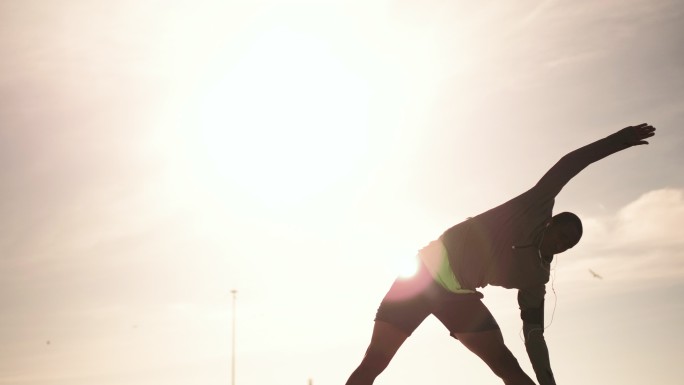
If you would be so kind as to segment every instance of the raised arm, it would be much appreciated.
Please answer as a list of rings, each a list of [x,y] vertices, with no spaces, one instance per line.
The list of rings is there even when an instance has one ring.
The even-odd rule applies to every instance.
[[[518,301],[520,306],[526,350],[538,381],[540,385],[555,385],[556,383],[551,367],[548,349],[544,337],[544,304],[545,286],[542,285],[528,289],[523,289],[518,292]]]
[[[544,196],[551,197],[555,197],[567,183],[571,179],[586,167],[592,163],[604,158],[614,153],[633,146],[647,144],[646,139],[655,135],[655,128],[647,123],[643,123],[636,126],[630,126],[622,129],[617,132],[597,141],[582,147],[567,154],[560,159],[539,181],[535,186],[534,189]]]

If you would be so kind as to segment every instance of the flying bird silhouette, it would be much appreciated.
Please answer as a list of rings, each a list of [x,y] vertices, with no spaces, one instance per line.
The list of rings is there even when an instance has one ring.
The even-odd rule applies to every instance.
[[[593,277],[600,279],[603,279],[603,277],[591,269],[588,269],[590,273],[591,273]]]

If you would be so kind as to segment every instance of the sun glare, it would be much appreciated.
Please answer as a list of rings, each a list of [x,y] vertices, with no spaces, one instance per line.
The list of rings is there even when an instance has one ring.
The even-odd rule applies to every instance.
[[[397,262],[397,273],[399,277],[404,278],[408,278],[412,277],[417,273],[419,265],[419,261],[415,253],[403,253]]]
[[[268,30],[254,40],[231,67],[218,74],[199,101],[194,132],[198,158],[212,179],[230,189],[237,189],[251,198],[266,204],[287,204],[304,200],[329,188],[352,170],[363,158],[367,150],[367,140],[369,93],[367,84],[345,65],[344,58],[337,54],[331,44],[312,35],[282,28]]]

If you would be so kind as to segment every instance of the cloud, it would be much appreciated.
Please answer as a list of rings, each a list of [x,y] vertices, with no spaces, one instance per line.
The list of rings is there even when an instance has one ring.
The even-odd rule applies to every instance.
[[[586,224],[588,229],[586,241],[595,247],[599,247],[603,250],[621,250],[639,248],[646,248],[651,249],[684,245],[684,240],[681,236],[681,228],[684,223],[684,189],[665,188],[648,192],[642,195],[637,199],[618,210],[614,216],[601,218],[589,218]]]
[[[519,30],[525,28],[548,9],[553,5],[554,1],[552,0],[544,0],[538,4],[523,18],[517,23],[513,29],[514,31]]]
[[[684,239],[681,235],[681,228],[684,223],[684,191],[675,189],[663,189],[649,192],[645,194],[619,211],[617,217],[618,222],[615,231],[617,238],[626,245],[638,245],[675,246],[684,244]]]
[[[647,192],[612,215],[606,217],[585,219],[585,237],[582,248],[571,252],[579,257],[568,263],[568,269],[572,271],[567,278],[583,280],[592,279],[587,269],[592,269],[603,275],[607,281],[620,283],[623,288],[668,285],[677,284],[684,279],[684,239],[681,235],[681,229],[684,225],[684,189],[665,188]]]

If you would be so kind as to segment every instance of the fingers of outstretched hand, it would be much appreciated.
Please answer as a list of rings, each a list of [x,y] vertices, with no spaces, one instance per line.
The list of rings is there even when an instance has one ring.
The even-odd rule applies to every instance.
[[[647,135],[648,137],[653,136],[656,129],[652,125],[645,123],[643,123],[636,126],[632,126],[631,128],[632,128],[634,132],[640,135]]]
[[[630,126],[625,129],[627,135],[626,142],[632,145],[637,145],[648,144],[648,142],[644,140],[655,135],[655,127],[651,126],[651,124],[644,123],[634,126]]]

